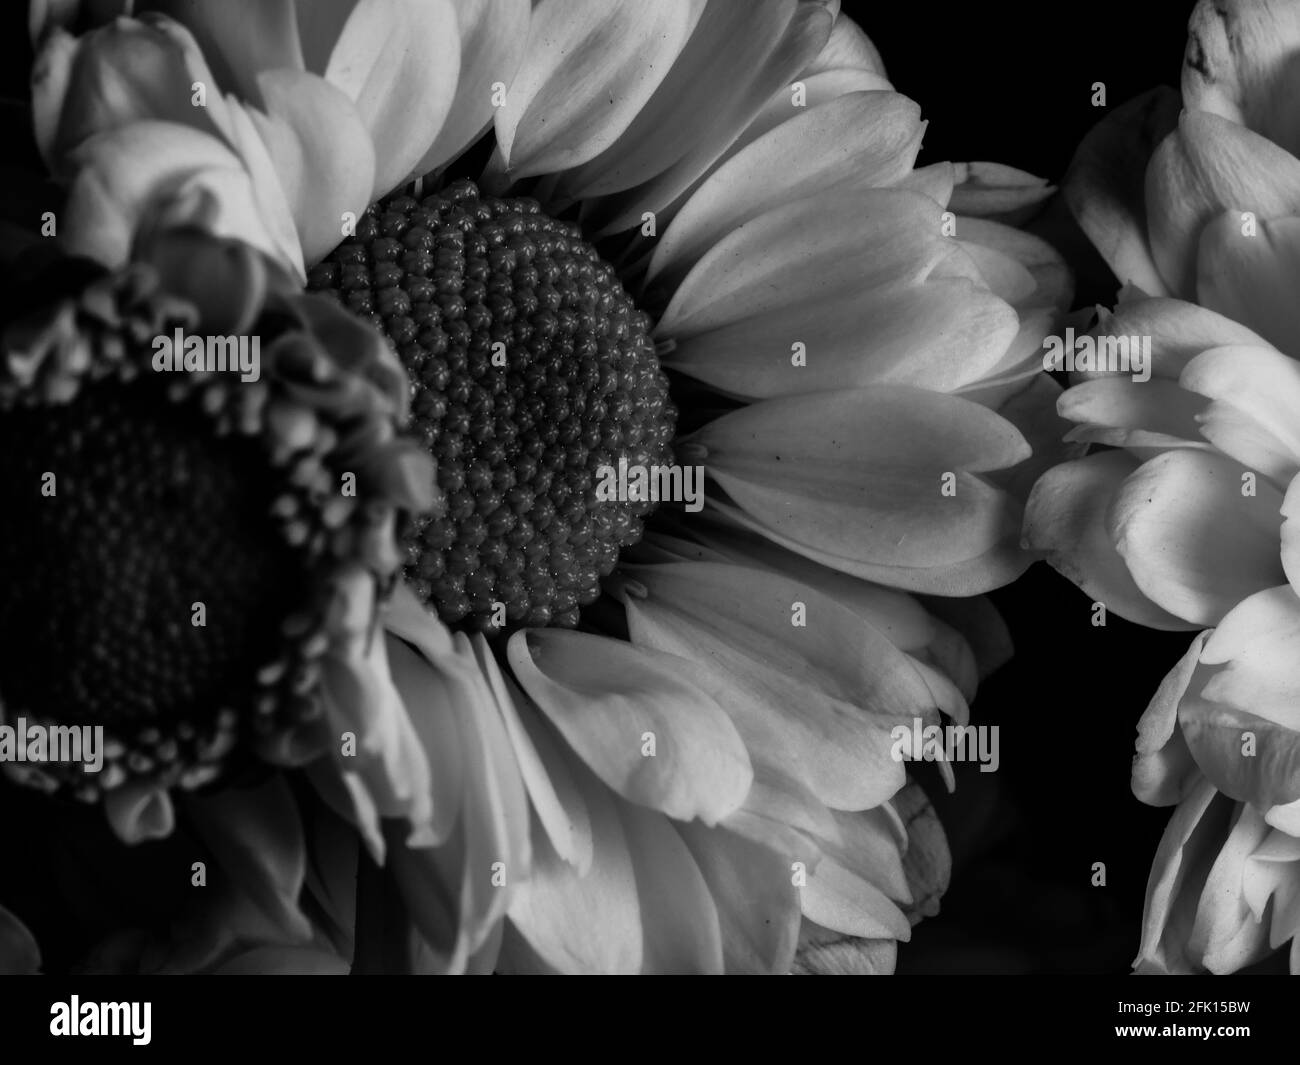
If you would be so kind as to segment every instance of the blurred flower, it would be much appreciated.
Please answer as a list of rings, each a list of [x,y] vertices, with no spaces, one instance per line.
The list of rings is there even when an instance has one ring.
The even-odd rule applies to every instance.
[[[1027,509],[1025,540],[1098,601],[1128,619],[1163,630],[1215,627],[1197,638],[1144,717],[1133,785],[1144,801],[1181,804],[1166,834],[1149,887],[1142,965],[1229,971],[1290,938],[1294,930],[1293,862],[1300,821],[1300,770],[1295,694],[1300,688],[1300,606],[1295,519],[1300,502],[1300,316],[1292,292],[1300,250],[1300,171],[1292,112],[1294,73],[1284,59],[1300,40],[1300,18],[1293,4],[1240,0],[1198,5],[1191,18],[1183,76],[1183,114],[1159,92],[1116,110],[1081,146],[1064,191],[1079,220],[1125,286],[1114,314],[1104,311],[1080,349],[1118,352],[1120,344],[1150,346],[1150,380],[1100,365],[1079,374],[1057,404],[1060,415],[1078,424],[1069,438],[1110,447],[1050,471],[1035,486]],[[1271,924],[1263,906],[1274,895]]]
[[[395,435],[406,402],[403,373],[381,337],[330,302],[307,294],[252,248],[195,230],[156,231],[131,267],[112,273],[86,260],[55,257],[8,297],[24,310],[0,332],[0,484],[9,503],[0,516],[0,642],[0,722],[17,733],[40,727],[102,729],[102,764],[89,773],[78,759],[19,760],[8,750],[0,768],[9,782],[39,791],[52,806],[70,799],[97,805],[123,844],[169,837],[179,819],[192,818],[230,875],[222,890],[252,891],[255,908],[269,902],[257,879],[273,880],[275,917],[300,941],[309,931],[296,902],[305,871],[298,815],[283,784],[242,791],[269,768],[307,766],[374,816],[404,816],[417,842],[431,824],[428,766],[388,673],[383,640],[374,637],[378,608],[399,564],[395,525],[401,513],[434,501],[429,458]],[[252,380],[222,368],[180,366],[195,341],[214,337],[247,354]],[[159,342],[178,333],[188,338],[175,367],[160,366]],[[13,282],[33,269],[20,255]],[[350,734],[356,753],[339,745]]]
[[[833,1],[655,3],[544,0],[539,5],[455,3],[452,31],[415,22],[408,3],[321,4],[345,30],[320,38],[346,58],[305,68],[373,88],[368,107],[400,126],[415,92],[460,133],[446,140],[433,122],[368,137],[380,177],[294,215],[309,283],[385,331],[411,377],[413,429],[435,458],[446,509],[412,526],[403,587],[386,610],[387,658],[431,769],[433,847],[408,845],[405,823],[357,818],[408,908],[414,935],[393,937],[397,963],[437,971],[788,971],[801,938],[810,951],[846,937],[874,943],[864,966],[892,970],[893,948],[947,884],[947,847],[924,816],[899,813],[906,768],[890,756],[894,724],[965,718],[979,678],[1007,656],[1005,628],[978,594],[1014,579],[1033,558],[1018,546],[1023,497],[1039,470],[1060,457],[1051,412],[1056,386],[1041,372],[1041,345],[1071,298],[1068,271],[1046,244],[1003,223],[1027,217],[1050,190],[1027,174],[990,164],[914,166],[924,128],[916,105],[892,90],[874,47]],[[48,78],[36,88],[51,165],[71,183],[139,190],[116,245],[128,248],[149,226],[172,179],[86,146],[171,120],[149,76],[124,106],[96,110],[81,70],[129,80],[114,51],[128,38],[215,70],[228,114],[205,133],[170,124],[240,154],[231,132],[246,109],[258,131],[337,97],[293,61],[307,5],[273,4],[254,30],[227,28],[229,4],[160,5],[188,27],[157,17],[68,37],[42,27]],[[238,205],[315,187],[314,169],[351,174],[366,157],[366,138],[337,118],[303,125],[329,134],[282,156],[268,135],[269,167],[247,145],[222,219],[265,225]],[[703,468],[703,499],[601,496],[602,470]],[[225,195],[215,162],[185,177]],[[463,76],[429,86],[437,57]],[[456,158],[490,119],[493,136]],[[235,52],[251,31],[263,45]]]

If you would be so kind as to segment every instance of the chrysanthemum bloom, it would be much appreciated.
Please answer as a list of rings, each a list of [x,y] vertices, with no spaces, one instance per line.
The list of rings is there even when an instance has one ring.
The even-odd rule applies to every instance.
[[[1300,311],[1294,298],[1300,267],[1300,179],[1291,58],[1300,42],[1300,11],[1292,4],[1242,0],[1198,5],[1192,17],[1183,74],[1181,116],[1171,94],[1154,93],[1119,109],[1083,142],[1065,192],[1085,230],[1126,286],[1114,313],[1105,312],[1074,356],[1093,359],[1057,404],[1061,415],[1077,423],[1073,438],[1113,447],[1059,467],[1041,478],[1029,500],[1025,538],[1095,599],[1128,619],[1160,629],[1204,629],[1157,695],[1141,724],[1133,790],[1150,804],[1178,804],[1150,876],[1141,968],[1230,972],[1291,939],[1300,925],[1300,720],[1295,716],[1300,679],[1300,540],[1294,523],[1300,508]],[[1145,369],[1131,362],[1148,344],[1151,358]],[[1130,365],[1112,370],[1125,349]]]
[[[74,39],[35,19],[44,40],[35,88],[39,141],[76,202],[110,204],[122,228],[100,233],[76,220],[68,239],[96,255],[119,255],[154,215],[193,217],[180,190],[194,184],[223,199],[209,222],[278,246],[322,290],[384,330],[410,373],[415,428],[437,461],[446,511],[416,526],[408,542],[407,582],[387,612],[390,665],[431,763],[434,848],[388,847],[389,864],[421,937],[411,960],[421,968],[591,971],[788,970],[801,935],[822,956],[841,956],[837,936],[872,942],[855,964],[882,970],[946,882],[945,850],[892,748],[892,727],[965,716],[979,675],[1005,655],[1005,634],[988,605],[971,597],[1013,579],[1031,560],[1018,546],[1022,494],[1035,474],[1029,442],[1050,419],[1054,385],[1040,373],[1040,344],[1069,298],[1067,272],[1047,246],[993,219],[1021,216],[1049,192],[1027,175],[991,165],[913,167],[924,130],[915,104],[891,90],[872,44],[832,3],[791,0],[657,4],[547,0],[541,3],[358,3],[261,5],[245,25],[223,3],[153,4],[183,20],[122,21]],[[288,202],[296,236],[269,227],[262,204]],[[207,114],[189,106],[192,82],[207,84]],[[157,144],[157,158],[136,158],[128,145]],[[456,154],[490,126],[468,158]]]
[[[328,300],[302,293],[281,267],[247,246],[196,230],[166,230],[137,243],[138,261],[116,273],[86,259],[56,257],[33,275],[31,258],[14,263],[0,345],[0,608],[0,722],[5,729],[3,805],[13,810],[15,785],[38,790],[51,807],[75,801],[99,806],[117,837],[128,845],[168,837],[179,817],[196,832],[217,863],[205,918],[230,901],[229,936],[253,935],[234,912],[249,901],[282,921],[286,941],[303,946],[312,929],[297,907],[305,876],[303,830],[288,786],[273,777],[276,767],[309,767],[332,802],[345,795],[371,817],[402,816],[415,843],[429,841],[432,823],[428,764],[392,683],[376,619],[399,568],[397,522],[404,513],[433,504],[432,462],[397,431],[406,409],[405,375],[381,336]],[[58,734],[80,737],[78,747],[31,747],[28,738]]]

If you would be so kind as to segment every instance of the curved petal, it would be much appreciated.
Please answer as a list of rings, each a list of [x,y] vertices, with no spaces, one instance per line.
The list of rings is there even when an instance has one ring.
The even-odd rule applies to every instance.
[[[1201,434],[1223,452],[1274,479],[1279,485],[1287,484],[1300,468],[1300,428],[1295,425],[1295,412],[1300,409],[1300,364],[1270,348],[1235,346],[1210,349],[1189,362],[1180,379],[1180,386],[1214,401],[1197,417]]]
[[[367,127],[348,96],[325,80],[304,72],[272,71],[259,77],[268,114],[253,110],[250,115],[270,154],[292,210],[307,264],[316,261],[342,240],[345,211],[358,218],[369,204],[374,184],[376,159]]]
[[[1180,660],[1164,678],[1140,720],[1131,783],[1133,793],[1142,802],[1155,806],[1174,805],[1185,797],[1200,774],[1178,726],[1178,706],[1192,684],[1208,634],[1207,630],[1198,635]],[[1198,692],[1204,681],[1196,686]]]
[[[994,220],[1010,225],[1020,225],[1035,213],[1040,205],[1056,191],[1046,180],[1013,167],[990,162],[955,163],[954,187],[948,203],[949,210],[960,216]]]
[[[1108,517],[1108,530],[1138,587],[1148,598],[1178,617],[1202,626],[1216,624],[1238,603],[1253,593],[1285,582],[1279,555],[1281,493],[1267,481],[1259,483],[1255,494],[1243,493],[1242,468],[1226,457],[1201,451],[1179,450],[1162,453],[1131,474],[1118,493]]]
[[[1063,197],[1080,226],[1123,284],[1133,284],[1152,296],[1166,296],[1170,291],[1160,273],[1149,244],[1144,174],[1147,161],[1164,138],[1176,128],[1179,105],[1177,94],[1164,86],[1118,106],[1087,134],[1076,151],[1063,184]]]
[[[20,919],[5,907],[0,906],[0,975],[26,975],[38,973],[41,963],[40,951],[35,939]]]
[[[494,117],[493,86],[499,83],[508,88],[515,78],[528,39],[531,13],[530,0],[454,0],[460,48],[459,76],[450,109],[435,139],[412,169],[412,176],[421,176],[444,165],[461,152],[491,124]]]
[[[1138,463],[1122,451],[1110,451],[1091,455],[1053,468],[1035,484],[1026,507],[1024,534],[1026,547],[1045,553],[1050,564],[1087,594],[1121,616],[1151,628],[1171,630],[1191,628],[1195,626],[1166,611],[1145,596],[1134,581],[1108,530],[1106,516],[1113,500]]]
[[[1293,60],[1300,45],[1300,12],[1285,0],[1201,0],[1189,20],[1187,48],[1182,71],[1182,95],[1186,108],[1211,112],[1260,133],[1294,154],[1300,154],[1300,134],[1296,127],[1295,101],[1300,97],[1300,69]]]
[[[629,128],[666,77],[701,15],[702,0],[665,4],[646,4],[631,0],[542,0],[533,11],[528,43],[504,105],[496,114],[497,141],[511,179],[578,166],[602,153]]]
[[[923,568],[976,559],[1019,530],[1019,507],[980,475],[1017,464],[1030,454],[1018,431],[995,413],[964,399],[903,387],[879,387],[770,400],[727,414],[706,426],[692,439],[706,449],[707,469],[713,481],[780,543],[799,542],[820,553],[811,556],[827,565],[826,554],[845,561]]]
[[[1229,210],[1207,225],[1200,238],[1197,260],[1197,292],[1199,303],[1246,325],[1286,353],[1300,358],[1300,323],[1292,302],[1300,281],[1300,217],[1243,221],[1241,211]]]
[[[564,191],[577,200],[643,187],[638,193],[620,198],[609,224],[611,231],[623,228],[625,217],[639,220],[642,210],[660,210],[674,200],[738,137],[775,91],[787,85],[824,44],[830,33],[833,17],[820,4],[803,4],[794,0],[775,0],[759,5],[708,3],[671,69],[622,135],[599,155],[564,176]],[[665,178],[656,186],[651,185],[657,177]]]
[[[449,113],[456,95],[461,53],[456,11],[450,0],[358,0],[347,18],[331,52],[323,77],[352,99],[373,144],[373,178],[367,201],[380,198],[406,178],[435,140]],[[344,144],[334,146],[339,153],[349,150]]]
[[[534,864],[528,880],[520,887],[510,907],[509,921],[545,962],[563,972],[604,974],[637,973],[643,964],[643,937],[636,874],[625,830],[615,808],[615,798],[582,766],[574,767],[585,804],[590,812],[594,843],[592,868],[583,876],[554,852],[543,834],[534,834]]]
[[[924,126],[920,119],[920,108],[908,98],[892,92],[856,92],[804,110],[763,135],[715,169],[691,195],[656,245],[647,276],[651,282],[663,271],[669,281],[677,279],[725,234],[772,208],[812,195],[822,196],[834,190],[889,185],[909,172],[919,149]]]
[[[635,648],[623,641],[558,629],[519,632],[510,639],[507,652],[516,678],[578,754],[604,783],[624,798],[683,820],[697,817],[711,825],[741,806],[753,778],[745,746],[731,721],[711,696],[683,678],[675,657]]]
[[[1165,139],[1153,155],[1146,177],[1146,201],[1153,254],[1162,276],[1174,294],[1190,298],[1196,291],[1197,248],[1203,227],[1223,211],[1252,212],[1261,219],[1300,214],[1300,160],[1255,132],[1208,112],[1186,112],[1180,117],[1178,130]]]
[[[714,900],[720,925],[725,968],[728,973],[759,973],[782,974],[788,971],[797,945],[800,920],[800,908],[797,890],[793,885],[792,863],[798,858],[780,854],[724,828],[712,828],[693,822],[675,826],[692,854]]]

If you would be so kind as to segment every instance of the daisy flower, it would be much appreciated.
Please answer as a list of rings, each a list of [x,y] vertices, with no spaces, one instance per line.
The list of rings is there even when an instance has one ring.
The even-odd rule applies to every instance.
[[[103,24],[81,6],[37,5],[34,101],[39,144],[71,197],[63,238],[85,254],[121,259],[157,220],[197,222],[260,246],[387,337],[409,374],[413,433],[435,459],[443,510],[415,521],[406,539],[405,582],[385,609],[388,664],[430,768],[431,846],[412,845],[406,819],[358,820],[408,908],[413,933],[396,945],[401,964],[442,971],[789,971],[797,950],[870,971],[892,971],[895,948],[946,886],[946,847],[924,798],[890,750],[896,725],[966,719],[978,679],[1007,655],[1005,629],[980,594],[1014,579],[1033,559],[1018,544],[1024,493],[1057,452],[1030,446],[1057,436],[1039,350],[1071,297],[1068,272],[1046,244],[1012,227],[1052,191],[1026,174],[991,164],[915,164],[924,129],[917,105],[892,89],[874,46],[834,2],[383,2],[220,4],[134,4],[134,17]]]
[[[1125,285],[1114,313],[1102,310],[1094,330],[1075,344],[1075,356],[1148,348],[1150,365],[1140,373],[1086,360],[1057,410],[1076,425],[1071,438],[1109,447],[1046,473],[1029,498],[1025,538],[1095,599],[1132,621],[1163,630],[1202,630],[1155,696],[1139,728],[1133,790],[1146,803],[1177,806],[1151,870],[1140,969],[1231,972],[1292,940],[1291,970],[1300,971],[1294,936],[1300,925],[1300,722],[1295,711],[1300,624],[1296,526],[1300,464],[1300,318],[1293,296],[1300,254],[1300,176],[1289,56],[1300,43],[1300,18],[1294,5],[1253,0],[1198,5],[1191,18],[1182,81],[1182,112],[1171,92],[1155,92],[1119,109],[1083,142],[1066,182],[1066,195],[1083,227]]]
[[[391,679],[376,624],[400,563],[396,526],[403,513],[435,502],[429,457],[395,434],[406,406],[405,377],[382,337],[328,300],[305,294],[279,266],[248,246],[195,230],[157,230],[137,244],[138,260],[118,272],[84,259],[7,247],[12,283],[0,343],[0,484],[9,503],[0,519],[0,573],[7,591],[0,609],[0,723],[7,732],[5,809],[19,802],[13,784],[40,792],[54,811],[69,802],[92,805],[122,843],[137,844],[170,836],[179,819],[199,832],[222,870],[211,895],[231,901],[225,929],[235,939],[250,927],[234,912],[249,903],[272,910],[273,925],[300,946],[311,934],[297,900],[305,880],[303,831],[297,805],[284,782],[258,783],[273,769],[309,766],[326,790],[349,795],[359,808],[404,818],[416,843],[432,829],[429,767]],[[166,361],[159,343],[181,335],[255,338],[247,375],[185,365]],[[13,740],[58,731],[97,735],[76,760],[16,756]]]

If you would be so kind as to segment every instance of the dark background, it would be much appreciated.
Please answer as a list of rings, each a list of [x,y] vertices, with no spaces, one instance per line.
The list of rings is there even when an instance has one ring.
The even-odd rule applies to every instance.
[[[1012,587],[993,594],[1014,638],[1017,657],[983,685],[972,712],[974,723],[1000,725],[1001,769],[989,775],[964,766],[954,796],[937,798],[954,854],[954,882],[939,916],[918,926],[912,943],[899,950],[899,972],[1122,973],[1136,956],[1147,875],[1169,811],[1144,806],[1130,795],[1129,776],[1137,720],[1162,677],[1184,652],[1191,635],[1148,632],[1111,614],[1104,628],[1092,627],[1090,599],[1041,563]],[[893,85],[919,102],[928,126],[920,164],[942,160],[996,160],[1060,182],[1080,139],[1108,110],[1158,84],[1178,85],[1190,0],[1105,2],[913,5],[844,4],[880,48]],[[1114,281],[1099,261],[1084,264],[1075,306],[1113,302]],[[1094,82],[1106,84],[1107,109],[1091,105]],[[1093,862],[1105,862],[1106,887],[1091,886]]]
[[[1013,587],[993,595],[1015,638],[1017,657],[984,685],[974,709],[975,723],[1000,725],[1000,771],[981,775],[973,765],[958,771],[958,792],[937,800],[954,849],[954,883],[937,918],[924,922],[899,954],[899,972],[1125,973],[1136,954],[1146,878],[1168,811],[1147,808],[1130,796],[1129,775],[1136,722],[1160,679],[1181,655],[1190,636],[1147,632],[1112,615],[1103,629],[1091,626],[1090,599],[1040,563]],[[919,102],[929,125],[921,160],[993,160],[1060,181],[1080,139],[1106,111],[1091,104],[1093,82],[1105,82],[1109,108],[1159,83],[1177,86],[1190,0],[1102,0],[1068,5],[1046,2],[880,4],[844,2],[879,47],[895,87]],[[0,43],[9,57],[0,65],[0,95],[25,97],[29,66],[24,3],[12,0],[0,14]],[[1112,301],[1113,284],[1098,261],[1085,265],[1075,305]],[[9,123],[5,167],[31,151]],[[1093,862],[1105,862],[1107,886],[1091,887]]]

